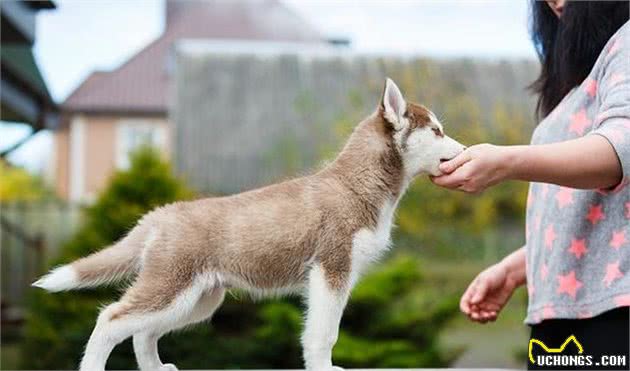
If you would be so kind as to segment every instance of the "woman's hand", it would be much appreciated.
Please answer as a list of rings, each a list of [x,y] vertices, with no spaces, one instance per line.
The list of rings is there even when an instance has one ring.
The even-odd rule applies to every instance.
[[[463,295],[460,301],[460,308],[471,320],[483,323],[496,320],[498,314],[508,301],[515,289],[526,283],[526,252],[524,246],[504,258],[502,261],[488,268],[479,274],[471,283]]]
[[[510,166],[510,162],[508,156],[510,152],[509,147],[486,144],[478,144],[470,147],[456,157],[440,165],[440,170],[445,174],[440,176],[430,178],[437,185],[451,189],[455,189],[471,193],[480,193],[489,187],[507,179]]]
[[[473,321],[483,323],[496,320],[498,314],[508,301],[518,285],[509,276],[508,268],[501,262],[490,267],[479,274],[471,283],[461,298],[460,303],[460,309],[465,314]]]

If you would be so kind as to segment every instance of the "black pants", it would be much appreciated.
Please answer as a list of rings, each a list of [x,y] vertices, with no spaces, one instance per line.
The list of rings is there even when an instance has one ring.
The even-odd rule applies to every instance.
[[[588,369],[611,370],[630,370],[629,350],[630,346],[630,307],[624,307],[608,311],[595,317],[586,319],[556,319],[546,320],[538,324],[531,326],[531,335],[530,339],[531,357],[535,360],[534,365],[528,357],[528,369]],[[580,355],[578,345],[571,340],[562,351],[558,351],[563,343],[572,335],[583,346],[583,351]],[[544,343],[550,351],[545,350],[540,342]]]

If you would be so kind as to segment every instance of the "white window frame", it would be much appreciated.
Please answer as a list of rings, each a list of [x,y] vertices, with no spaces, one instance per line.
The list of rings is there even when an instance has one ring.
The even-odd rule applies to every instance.
[[[133,150],[144,144],[149,144],[161,151],[166,150],[167,130],[165,122],[159,120],[155,120],[143,118],[128,118],[119,120],[116,127],[116,167],[119,169],[128,169],[130,165],[129,153]],[[137,140],[134,136],[146,134],[150,132],[151,138],[148,143],[131,143]]]
[[[69,181],[70,189],[70,200],[74,202],[82,202],[84,198],[85,186],[85,158],[87,155],[85,145],[85,141],[86,123],[82,116],[76,116],[71,120],[70,127],[70,164],[69,168],[70,183]]]

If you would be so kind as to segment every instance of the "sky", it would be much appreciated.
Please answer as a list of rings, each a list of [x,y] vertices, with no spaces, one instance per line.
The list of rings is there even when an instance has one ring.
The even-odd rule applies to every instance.
[[[442,58],[465,56],[479,58],[536,58],[528,35],[527,24],[527,0],[336,0],[280,0],[326,36],[351,39],[351,48],[357,52],[403,54],[416,54]],[[36,59],[55,102],[62,102],[92,71],[114,69],[159,36],[164,27],[163,0],[55,0],[57,10],[40,12],[37,18],[36,42],[34,49]],[[50,132],[42,132],[13,154],[9,160],[34,172],[39,172],[46,167],[52,150],[52,138]],[[0,127],[0,150],[30,132],[27,126],[2,123]]]

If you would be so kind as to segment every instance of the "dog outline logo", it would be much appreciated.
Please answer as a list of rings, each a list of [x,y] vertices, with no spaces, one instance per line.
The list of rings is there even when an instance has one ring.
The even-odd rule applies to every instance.
[[[577,339],[574,335],[570,335],[562,344],[559,348],[552,348],[548,347],[545,343],[540,340],[534,338],[530,339],[528,349],[528,353],[529,359],[532,364],[536,364],[535,360],[532,353],[533,345],[537,344],[542,347],[543,350],[548,353],[562,353],[569,343],[572,342],[577,346],[578,350],[578,354],[583,354],[583,347],[581,343]]]

